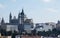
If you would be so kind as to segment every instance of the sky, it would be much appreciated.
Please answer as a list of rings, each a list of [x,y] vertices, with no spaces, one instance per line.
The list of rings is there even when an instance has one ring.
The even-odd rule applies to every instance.
[[[9,15],[11,11],[13,17],[14,16],[18,17],[19,11],[20,13],[23,8],[24,10],[24,12],[29,19],[33,19],[33,22],[36,23],[49,22],[58,22],[56,21],[60,20],[60,0],[0,0],[0,19],[3,17],[6,23],[7,22],[9,21]]]

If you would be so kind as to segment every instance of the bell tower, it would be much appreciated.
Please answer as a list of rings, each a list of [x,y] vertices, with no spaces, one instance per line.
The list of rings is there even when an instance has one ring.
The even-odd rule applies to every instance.
[[[18,14],[18,19],[19,23],[18,28],[20,32],[23,32],[24,30],[24,10],[22,8],[22,12]]]
[[[4,18],[2,18],[1,23],[2,24],[4,24]]]
[[[23,8],[21,14],[19,11],[18,18],[19,24],[24,24],[24,13]]]
[[[22,8],[21,17],[21,23],[24,24],[24,10]]]
[[[19,11],[18,18],[18,23],[21,24],[21,13]]]
[[[11,22],[12,16],[10,11],[9,20],[10,24]]]

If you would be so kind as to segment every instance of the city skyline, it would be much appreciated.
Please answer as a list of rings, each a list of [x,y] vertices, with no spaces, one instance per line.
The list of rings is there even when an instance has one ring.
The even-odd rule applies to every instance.
[[[60,7],[59,3],[60,5],[60,0],[0,0],[0,18],[2,18],[2,16],[7,23],[9,19],[9,15],[11,11],[12,15],[12,16],[16,16],[17,17],[19,12],[21,12],[21,9],[24,9],[24,13],[26,14],[28,18],[32,18],[34,22],[34,23],[45,22],[58,22],[56,21],[60,20]]]

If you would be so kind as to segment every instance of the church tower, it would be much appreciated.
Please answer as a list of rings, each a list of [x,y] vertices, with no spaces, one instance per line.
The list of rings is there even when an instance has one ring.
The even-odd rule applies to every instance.
[[[22,8],[21,17],[21,23],[24,24],[24,10]]]
[[[21,13],[19,11],[18,18],[18,23],[21,24]]]
[[[19,13],[18,18],[19,23],[18,28],[20,32],[23,32],[24,30],[24,11],[23,8],[21,13]]]
[[[10,24],[11,22],[12,16],[10,11],[9,20]]]
[[[22,12],[18,14],[18,18],[19,24],[24,24],[24,10],[22,8]]]
[[[4,24],[4,18],[2,18],[1,23],[2,24]]]

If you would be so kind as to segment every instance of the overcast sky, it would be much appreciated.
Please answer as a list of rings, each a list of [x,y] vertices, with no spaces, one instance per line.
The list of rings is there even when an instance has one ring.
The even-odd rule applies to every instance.
[[[24,9],[24,13],[25,13],[27,17],[33,19],[34,24],[35,23],[48,22],[58,22],[56,21],[60,20],[60,0],[0,0],[0,18],[4,17],[5,22],[8,22],[9,20],[9,15],[11,11],[12,15],[12,16],[16,16],[17,17],[19,12],[21,12],[22,8]]]

